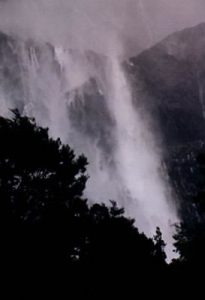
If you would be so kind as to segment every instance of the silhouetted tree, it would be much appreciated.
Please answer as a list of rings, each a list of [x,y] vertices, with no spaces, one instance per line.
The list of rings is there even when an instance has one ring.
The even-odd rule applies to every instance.
[[[62,145],[59,139],[55,140],[51,139],[48,134],[48,130],[37,126],[34,120],[25,116],[21,116],[15,109],[13,119],[0,118],[0,209],[1,223],[4,229],[5,261],[9,272],[9,266],[13,266],[11,273],[22,271],[24,273],[34,274],[38,273],[37,277],[43,277],[43,270],[49,274],[48,270],[73,260],[73,252],[82,232],[79,227],[79,218],[83,222],[84,215],[88,212],[86,201],[82,199],[82,195],[87,178],[86,171],[87,159],[83,156],[76,158],[74,152],[66,145]]]
[[[0,118],[0,136],[1,140],[0,157],[0,189],[1,199],[5,199],[1,205],[5,204],[7,208],[8,217],[16,218],[16,222],[21,223],[29,223],[29,224],[41,222],[44,214],[51,212],[54,206],[56,215],[56,209],[68,205],[68,201],[81,197],[84,189],[87,178],[85,174],[87,161],[83,155],[76,159],[73,151],[66,145],[62,145],[59,139],[55,141],[48,136],[48,130],[37,126],[34,120],[19,115],[18,111],[14,111],[15,118],[12,120]]]
[[[205,265],[205,255],[204,257],[205,249],[205,156],[203,153],[198,156],[196,163],[196,166],[198,170],[197,183],[197,192],[195,196],[192,200],[192,208],[193,212],[192,215],[192,219],[187,221],[182,222],[176,226],[176,234],[174,235],[175,241],[175,246],[177,250],[180,255],[180,260],[184,263],[191,264],[199,267],[200,266]]]
[[[165,247],[166,245],[162,237],[162,233],[159,227],[156,228],[156,233],[154,237],[155,247],[155,257],[156,257],[159,264],[161,263],[164,264],[166,259]]]
[[[142,287],[144,282],[154,285],[155,279],[163,280],[166,265],[164,249],[165,245],[158,227],[154,241],[138,231],[134,224],[134,220],[124,216],[124,209],[117,206],[116,202],[112,201],[110,207],[103,204],[94,204],[89,207],[83,195],[87,178],[86,171],[87,159],[83,156],[76,157],[68,145],[63,145],[60,140],[54,140],[48,136],[48,130],[37,126],[35,120],[21,115],[15,109],[13,119],[0,117],[0,219],[3,230],[2,239],[2,264],[4,261],[4,278],[8,278],[9,285],[16,283],[16,288],[24,291],[27,287],[30,299],[32,290],[40,292],[39,286],[43,287],[46,297],[50,297],[56,290],[56,297],[61,299],[66,295],[72,297],[85,297],[98,299],[111,295],[115,297],[132,295],[137,286],[138,292]]]
[[[191,219],[184,219],[181,223],[176,225],[176,232],[174,236],[175,241],[174,245],[178,254],[179,254],[179,258],[174,260],[171,266],[171,273],[175,279],[174,283],[176,287],[180,290],[184,297],[194,292],[196,298],[199,298],[199,294],[203,293],[203,286],[202,281],[203,277],[200,275],[204,272],[205,264],[205,157],[203,153],[197,157],[196,164],[195,168],[199,171],[195,174],[197,174],[197,178],[195,178],[197,185],[197,190],[195,195],[192,200],[192,208]]]

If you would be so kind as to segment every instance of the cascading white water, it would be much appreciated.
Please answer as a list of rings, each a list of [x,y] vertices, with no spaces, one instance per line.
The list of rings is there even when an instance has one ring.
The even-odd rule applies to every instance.
[[[142,117],[140,110],[138,112],[133,104],[131,88],[119,60],[115,57],[111,57],[109,61],[109,81],[110,83],[109,106],[116,122],[115,132],[117,143],[115,154],[115,161],[118,173],[130,198],[131,203],[128,202],[126,206],[128,213],[135,216],[138,227],[151,237],[156,227],[160,226],[164,234],[164,238],[168,242],[167,255],[171,255],[172,228],[170,227],[171,223],[177,220],[175,212],[171,207],[168,202],[171,196],[168,191],[168,187],[166,182],[163,178],[163,173],[161,167],[161,161],[154,140],[153,134],[149,131],[147,126]]]
[[[90,163],[89,170],[90,178],[86,191],[86,196],[93,201],[106,202],[112,198],[125,207],[128,215],[135,218],[137,226],[151,237],[158,225],[162,230],[169,247],[167,255],[171,255],[172,229],[169,225],[177,220],[175,212],[168,203],[169,195],[166,182],[162,178],[161,163],[153,135],[149,130],[142,115],[142,111],[137,111],[133,103],[131,88],[122,67],[119,57],[111,53],[103,61],[104,65],[93,64],[87,57],[87,52],[77,53],[63,49],[59,47],[55,49],[55,57],[51,59],[49,48],[41,45],[42,57],[38,57],[34,47],[27,49],[24,45],[21,49],[21,58],[24,68],[22,76],[27,98],[25,99],[24,112],[37,118],[38,122],[49,127],[51,135],[55,137],[60,136],[64,142],[70,143],[78,153],[84,152]],[[76,93],[94,76],[100,87],[110,115],[113,120],[113,124],[111,128],[114,147],[109,159],[104,157],[105,151],[99,146],[97,138],[90,139],[89,134],[82,133],[79,129],[74,127],[68,113],[70,104],[76,101]],[[53,67],[53,59],[60,65],[60,72]],[[81,103],[90,100],[85,98],[81,90]],[[90,121],[85,119],[83,125]],[[96,98],[96,106],[100,100]],[[100,134],[96,132],[98,139]]]
[[[79,28],[73,28],[73,35],[69,35],[62,24],[62,45],[59,36],[55,44],[52,30],[52,39],[45,29],[47,25],[53,30],[53,18],[57,10],[43,1],[48,10],[48,19],[43,20],[42,32],[33,32],[33,26],[29,33],[24,30],[26,36],[23,41],[19,36],[14,43],[9,44],[12,54],[17,56],[19,67],[8,66],[14,69],[18,73],[15,77],[20,78],[22,88],[21,95],[21,103],[24,113],[35,117],[39,125],[48,126],[52,136],[61,138],[64,143],[69,143],[77,153],[85,153],[90,163],[88,170],[90,177],[87,185],[86,196],[92,201],[103,201],[116,200],[119,204],[124,206],[128,215],[136,219],[136,225],[149,236],[153,235],[157,225],[162,229],[165,240],[168,245],[168,256],[171,257],[172,230],[170,224],[177,221],[176,211],[171,204],[169,188],[167,183],[163,178],[163,173],[161,169],[161,158],[154,140],[154,134],[147,125],[147,115],[140,109],[136,110],[138,99],[132,99],[132,92],[126,75],[122,67],[122,62],[119,58],[125,48],[119,33],[113,30],[109,32],[104,24],[96,19],[94,24],[89,21],[88,32],[89,42],[81,31],[81,18]],[[0,108],[2,113],[17,105],[14,95],[19,93],[17,87],[7,85],[2,88],[0,84]],[[27,3],[32,4],[33,14],[41,16],[40,5],[31,0],[27,2],[21,0],[22,10],[28,10]],[[19,7],[12,2],[14,12],[18,11]],[[66,3],[62,2],[62,7],[67,7]],[[91,16],[92,4],[88,16]],[[59,15],[55,18],[60,23]],[[8,20],[4,20],[5,24],[9,25]],[[73,106],[75,116],[71,113]],[[92,98],[92,107],[89,102]],[[95,84],[91,84],[94,78]]]

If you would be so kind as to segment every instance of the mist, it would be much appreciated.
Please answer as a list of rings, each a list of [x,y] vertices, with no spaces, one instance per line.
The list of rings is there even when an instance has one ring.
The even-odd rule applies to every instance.
[[[201,1],[181,0],[171,2],[160,0],[155,1],[149,0],[140,1],[136,0],[58,0],[9,0],[0,2],[0,30],[16,38],[19,58],[23,67],[21,75],[24,96],[22,98],[24,113],[35,117],[40,125],[48,126],[52,136],[61,138],[63,142],[67,142],[79,153],[84,152],[90,163],[88,170],[90,176],[85,195],[92,201],[107,202],[110,198],[115,200],[125,207],[127,214],[132,217],[136,218],[136,226],[150,236],[154,234],[156,226],[160,226],[168,246],[168,253],[171,257],[173,227],[169,226],[178,220],[176,209],[174,205],[173,194],[166,176],[166,171],[162,169],[163,150],[150,126],[152,120],[150,115],[134,107],[132,96],[131,87],[122,66],[123,60],[151,46],[170,33],[188,26],[192,26],[204,20],[205,3]],[[73,125],[72,118],[68,113],[68,108],[75,107],[76,95],[80,96],[83,104],[84,98],[82,88],[88,84],[91,78],[95,78],[99,98],[103,98],[111,121],[110,133],[102,137],[100,132],[96,131],[96,137],[92,136]],[[10,91],[11,87],[7,86],[0,90],[1,114],[5,113],[8,109],[16,106],[15,96],[16,90]],[[97,55],[97,62],[88,55],[88,51],[92,51],[91,57]],[[109,151],[102,145],[103,141],[108,145]],[[54,53],[50,50],[50,45],[54,48]],[[89,93],[93,93],[91,84]],[[78,124],[83,120],[75,120]],[[84,125],[88,124],[86,119]]]
[[[117,34],[124,43],[124,48],[128,53],[135,54],[141,50],[152,45],[167,35],[175,31],[187,27],[192,26],[204,21],[205,13],[205,3],[201,0],[177,0],[172,1],[158,0],[91,0],[61,0],[57,1],[51,0],[5,0],[0,2],[0,25],[3,30],[20,35],[24,38],[33,36],[39,39],[66,46],[85,48],[89,45],[89,49],[104,53],[106,49],[108,40]],[[115,52],[119,46],[111,42]]]

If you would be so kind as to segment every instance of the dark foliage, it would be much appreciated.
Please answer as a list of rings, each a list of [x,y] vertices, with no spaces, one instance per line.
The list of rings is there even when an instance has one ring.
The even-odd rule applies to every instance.
[[[72,149],[67,145],[63,145],[60,140],[54,140],[49,137],[48,130],[37,126],[34,120],[20,115],[18,111],[13,111],[13,119],[0,118],[0,213],[1,235],[1,283],[6,289],[7,298],[20,296],[32,299],[37,297],[65,299],[77,299],[78,297],[86,299],[125,298],[135,298],[152,296],[162,300],[167,294],[160,290],[160,286],[164,289],[170,289],[169,296],[174,297],[180,293],[184,296],[194,291],[196,295],[203,290],[201,273],[205,266],[205,206],[204,202],[205,190],[205,156],[201,153],[196,160],[197,176],[195,180],[197,188],[196,196],[192,200],[192,205],[188,204],[194,210],[191,220],[184,218],[181,224],[176,225],[175,244],[176,250],[179,254],[179,258],[174,260],[169,266],[166,262],[165,245],[159,227],[153,239],[148,238],[135,227],[135,221],[126,217],[123,208],[119,208],[115,201],[110,201],[110,205],[96,204],[89,206],[83,194],[88,176],[86,172],[87,161],[84,156],[76,157]]]
[[[195,180],[196,190],[195,194],[192,198],[191,204],[187,203],[191,209],[189,214],[190,218],[183,218],[182,222],[176,226],[176,232],[174,236],[175,242],[174,244],[179,255],[178,259],[174,261],[170,267],[170,272],[175,280],[174,279],[175,285],[184,295],[188,295],[192,292],[194,292],[196,298],[200,297],[203,293],[203,274],[205,266],[205,155],[202,153],[196,157],[195,164]],[[187,205],[185,201],[183,205]]]
[[[86,168],[87,162],[84,156],[76,157],[73,151],[67,145],[63,145],[60,141],[49,138],[48,130],[38,127],[34,120],[20,115],[18,111],[14,111],[14,119],[0,118],[0,210],[2,234],[1,239],[1,253],[2,277],[8,285],[7,294],[12,292],[16,295],[28,295],[29,299],[42,296],[48,298],[53,296],[59,299],[73,299],[79,297],[98,299],[111,296],[115,297],[132,295],[143,290],[144,284],[149,284],[150,289],[144,291],[144,295],[149,294],[154,283],[160,279],[162,281],[166,277],[167,267],[165,260],[164,244],[161,233],[158,227],[154,240],[147,238],[144,234],[140,233],[134,225],[134,220],[125,217],[123,209],[118,207],[116,203],[111,201],[110,207],[103,204],[95,204],[89,207],[83,196],[83,192],[87,179]]]

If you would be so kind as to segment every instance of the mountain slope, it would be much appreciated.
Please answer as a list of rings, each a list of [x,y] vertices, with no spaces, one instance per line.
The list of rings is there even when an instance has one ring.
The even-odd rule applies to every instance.
[[[165,145],[172,146],[197,141],[205,138],[205,122],[204,118],[205,110],[204,111],[205,103],[205,49],[205,24],[201,24],[195,27],[187,29],[173,34],[152,48],[145,51],[138,56],[130,59],[127,67],[131,75],[136,96],[147,108],[155,120],[158,120],[162,132]]]
[[[71,127],[69,134],[69,144],[71,140],[77,151],[85,153],[90,161],[96,160],[93,173],[99,168],[99,176],[92,176],[97,178],[95,184],[101,186],[101,181],[109,183],[110,175],[115,171],[114,161],[116,141],[113,132],[116,125],[109,108],[109,103],[107,95],[109,84],[106,80],[106,67],[110,64],[107,58],[90,51],[82,54],[75,50],[68,50],[60,49],[58,54],[53,46],[32,41],[24,41],[0,33],[0,104],[1,114],[6,107],[18,107],[21,111],[35,116],[42,126],[48,126],[57,135],[61,134],[64,140],[68,142],[68,132]],[[155,46],[128,60],[124,64],[132,87],[136,109],[145,111],[145,118],[149,113],[152,120],[149,125],[157,131],[157,135],[161,138],[166,150],[166,161],[172,181],[178,194],[184,199],[190,199],[197,189],[195,180],[197,171],[195,164],[198,153],[204,149],[205,135],[205,39],[205,23],[200,25],[172,34]],[[109,199],[113,184],[120,186],[118,176],[116,181],[109,184],[108,193],[104,196]],[[101,172],[106,172],[106,177],[102,178]],[[112,198],[116,198],[115,191]]]

